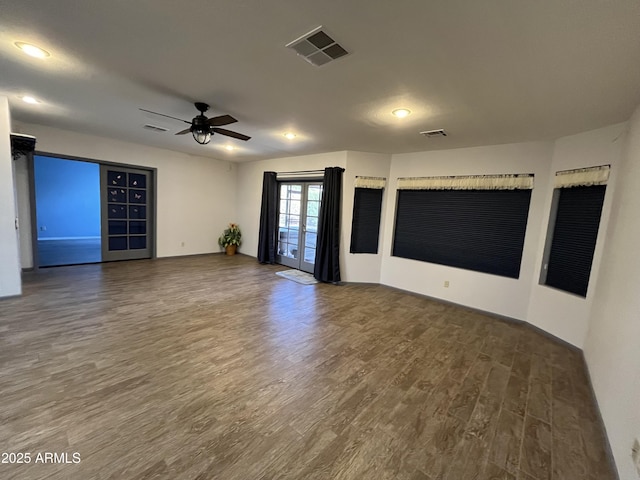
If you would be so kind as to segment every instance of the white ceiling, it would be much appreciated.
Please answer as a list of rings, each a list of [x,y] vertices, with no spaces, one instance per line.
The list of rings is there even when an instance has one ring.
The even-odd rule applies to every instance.
[[[640,102],[640,3],[636,0],[446,0],[234,0],[172,0],[100,1],[78,0],[3,0],[0,9],[0,94],[9,96],[14,120],[75,130],[198,155],[241,161],[340,150],[355,150],[394,153],[549,139],[624,121]],[[173,136],[187,125],[137,110],[143,108],[190,120],[195,115],[194,100],[211,104],[210,116],[229,113],[240,121],[227,127],[254,137],[247,143],[216,135],[207,146],[197,145],[190,135]],[[284,45],[320,24],[352,54],[320,67],[312,66]],[[14,41],[32,42],[52,53],[46,60],[27,57],[13,45]],[[417,132],[444,127],[449,137],[427,139]],[[396,107],[410,108],[414,114],[400,121],[389,113]],[[24,104],[17,96],[30,93],[44,102],[36,106]],[[170,132],[158,133],[141,128],[146,122],[169,128]],[[293,142],[282,136],[287,130],[299,134]],[[230,143],[239,148],[232,153],[220,148]]]

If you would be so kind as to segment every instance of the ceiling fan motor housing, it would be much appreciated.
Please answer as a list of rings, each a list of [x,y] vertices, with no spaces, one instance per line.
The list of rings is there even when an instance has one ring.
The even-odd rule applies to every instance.
[[[208,122],[208,118],[202,114],[193,118],[192,122],[191,131],[200,131],[205,132],[210,130],[210,126]]]

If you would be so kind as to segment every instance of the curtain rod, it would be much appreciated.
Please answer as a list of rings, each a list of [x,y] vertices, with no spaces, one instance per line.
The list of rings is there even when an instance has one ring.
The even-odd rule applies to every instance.
[[[594,169],[603,167],[607,167],[611,168],[611,164],[602,164],[604,165],[600,165],[589,167],[582,167],[556,171],[556,175],[558,173],[570,172],[578,170],[590,169]]]
[[[278,175],[283,174],[297,174],[316,173],[324,173],[324,169],[319,169],[317,170],[310,170],[294,171],[280,172],[276,172]]]

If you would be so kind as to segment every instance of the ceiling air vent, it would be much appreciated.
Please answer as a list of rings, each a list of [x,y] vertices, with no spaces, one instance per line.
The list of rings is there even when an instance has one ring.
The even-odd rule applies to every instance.
[[[169,130],[168,128],[158,126],[149,124],[145,124],[143,128],[145,128],[145,129],[157,132],[165,132]]]
[[[436,130],[423,131],[419,133],[424,136],[429,138],[436,137],[444,137],[448,136],[444,129],[434,129]]]
[[[324,31],[322,25],[318,27],[286,45],[287,48],[291,48],[300,56],[310,63],[316,66],[323,65],[348,54],[346,50]]]

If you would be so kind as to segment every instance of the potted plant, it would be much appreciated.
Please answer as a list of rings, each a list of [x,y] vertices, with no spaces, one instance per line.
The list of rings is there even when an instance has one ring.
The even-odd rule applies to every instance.
[[[240,246],[241,242],[241,233],[240,229],[238,225],[234,223],[230,223],[228,228],[224,230],[223,234],[219,237],[218,241],[219,245],[225,248],[227,255],[234,255],[238,246]]]

